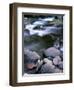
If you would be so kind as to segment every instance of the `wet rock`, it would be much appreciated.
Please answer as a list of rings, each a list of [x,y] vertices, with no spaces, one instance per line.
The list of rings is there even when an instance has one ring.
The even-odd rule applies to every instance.
[[[54,47],[51,47],[47,49],[44,51],[45,56],[47,57],[51,57],[60,56],[61,52],[60,54],[60,50],[59,50]]]
[[[61,60],[60,56],[56,56],[53,60],[53,64],[55,65],[59,65],[59,64]]]

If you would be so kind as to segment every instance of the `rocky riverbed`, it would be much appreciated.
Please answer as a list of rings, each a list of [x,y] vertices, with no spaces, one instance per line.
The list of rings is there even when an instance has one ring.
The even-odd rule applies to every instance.
[[[24,49],[24,59],[25,57],[24,62],[25,60],[24,72],[29,74],[33,74],[48,73],[62,73],[63,71],[63,59],[62,55],[61,50],[54,47],[50,47],[44,50],[43,51],[43,58],[41,58],[41,56],[35,51],[31,51],[28,49]]]

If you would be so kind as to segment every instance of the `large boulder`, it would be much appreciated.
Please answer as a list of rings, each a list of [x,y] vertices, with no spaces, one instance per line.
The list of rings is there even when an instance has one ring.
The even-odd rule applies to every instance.
[[[24,52],[24,72],[30,74],[35,74],[37,71],[37,65],[38,61],[40,58],[40,56],[38,55],[39,54],[34,51],[31,51],[27,49],[25,49]]]
[[[25,61],[30,62],[31,61],[32,62],[37,60],[37,62],[40,58],[40,57],[37,52],[28,50],[24,50],[24,57]]]
[[[59,50],[54,47],[51,47],[49,48],[44,51],[44,55],[47,57],[53,57],[60,56],[61,52],[60,54],[60,50]]]

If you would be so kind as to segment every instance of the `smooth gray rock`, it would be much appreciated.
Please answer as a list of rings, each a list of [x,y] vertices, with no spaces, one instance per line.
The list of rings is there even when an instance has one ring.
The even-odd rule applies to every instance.
[[[24,50],[24,57],[27,62],[33,61],[32,62],[36,60],[39,60],[40,59],[40,55],[39,57],[38,53],[34,52],[36,51]]]
[[[60,50],[59,50],[54,47],[51,47],[47,49],[44,51],[45,56],[47,57],[51,57],[60,56],[61,52],[60,54]]]
[[[62,61],[61,60],[60,56],[56,56],[53,60],[53,64],[56,65],[60,65],[58,64]]]

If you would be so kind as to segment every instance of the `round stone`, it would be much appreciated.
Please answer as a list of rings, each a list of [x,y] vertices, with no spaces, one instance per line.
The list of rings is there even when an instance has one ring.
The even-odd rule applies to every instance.
[[[61,52],[60,54],[60,50],[59,50],[54,47],[51,47],[47,49],[44,51],[45,56],[47,57],[51,57],[60,56]]]

